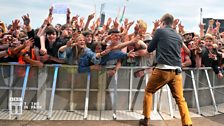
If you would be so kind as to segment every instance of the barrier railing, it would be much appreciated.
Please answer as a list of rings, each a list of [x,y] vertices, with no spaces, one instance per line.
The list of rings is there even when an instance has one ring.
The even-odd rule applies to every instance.
[[[101,86],[96,89],[91,89],[91,80],[92,78],[90,73],[87,74],[86,89],[75,89],[74,84],[74,78],[76,71],[77,66],[74,66],[53,64],[51,65],[45,65],[45,69],[50,67],[54,68],[54,73],[53,80],[51,88],[46,88],[47,91],[51,91],[49,103],[48,114],[47,118],[50,119],[52,115],[52,112],[54,108],[55,94],[56,91],[70,91],[69,100],[70,98],[69,109],[70,111],[74,111],[74,91],[85,91],[84,108],[83,106],[84,112],[83,119],[87,119],[88,115],[89,104],[90,96],[90,91],[96,91],[100,92],[98,96],[103,97],[99,101],[97,109],[101,111],[108,108],[105,108],[106,100],[101,100],[104,98],[106,99],[105,92],[113,92],[113,96],[111,98],[111,106],[113,113],[112,117],[115,119],[117,118],[116,112],[118,104],[118,92],[128,92],[128,98],[127,96],[128,101],[127,108],[130,111],[134,110],[134,105],[139,94],[139,92],[144,92],[144,88],[150,75],[146,74],[142,79],[141,77],[142,81],[145,77],[145,82],[142,82],[137,85],[136,89],[134,89],[133,84],[135,79],[137,78],[133,78],[134,70],[148,68],[150,67],[121,67],[112,78],[109,83],[113,83],[113,88],[104,89]],[[193,91],[194,99],[195,97],[196,106],[198,114],[201,114],[199,94],[197,93],[201,90],[205,90],[209,89],[209,92],[211,97],[215,112],[218,112],[217,104],[214,93],[216,88],[224,89],[224,86],[221,85],[223,80],[219,81],[219,86],[214,86],[215,80],[213,73],[209,75],[208,70],[211,70],[211,68],[198,68],[200,69],[192,68],[185,68],[183,71],[191,73],[187,75],[190,77],[192,88],[185,88],[184,90],[185,92],[189,91]],[[27,87],[27,85],[30,69],[31,67],[28,65],[22,65],[15,63],[1,63],[0,66],[4,67],[5,66],[10,66],[9,75],[9,81],[7,86],[0,86],[0,90],[8,90],[8,98],[14,97],[13,90],[22,90],[21,95],[22,101],[24,104],[25,94],[28,89],[37,91],[41,88],[33,88]],[[68,68],[72,70],[71,81],[71,88],[57,87],[58,79],[60,73],[59,68]],[[13,81],[15,76],[14,72],[15,66],[19,66],[26,67],[26,71],[24,76],[24,80],[21,88],[13,86]],[[122,89],[118,87],[121,83],[117,81],[123,77],[118,75],[123,70],[129,70],[129,79],[126,80],[126,84],[129,81],[128,85],[129,87],[125,89]],[[153,111],[159,111],[161,107],[161,95],[163,91],[161,88],[160,94],[156,93],[154,101],[154,106]],[[204,71],[208,88],[203,88],[205,87],[200,88],[198,83],[202,83],[204,87],[206,85],[202,82],[199,82],[199,71]],[[167,96],[169,105],[169,109],[171,117],[173,117],[173,107],[171,98],[171,94],[169,90],[168,85],[166,88],[167,92]],[[8,100],[8,108],[11,108],[10,104],[11,100]],[[105,70],[102,70],[100,74],[106,74]],[[210,79],[211,75],[213,76],[212,85]],[[101,82],[93,82],[96,83],[102,83],[104,86],[105,81]],[[224,95],[219,91],[215,91],[222,95]],[[110,68],[114,66],[109,66],[104,69]],[[141,88],[143,83],[145,84],[143,88]],[[23,103],[21,108],[25,108]],[[218,102],[224,103],[224,100]],[[196,77],[194,76],[196,72]],[[132,95],[136,92],[134,96]],[[193,99],[192,100],[193,103]]]

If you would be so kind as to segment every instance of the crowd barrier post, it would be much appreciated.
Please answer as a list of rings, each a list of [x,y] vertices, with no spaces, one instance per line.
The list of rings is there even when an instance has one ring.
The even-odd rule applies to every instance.
[[[55,65],[54,75],[52,89],[50,102],[48,116],[47,118],[50,119],[52,115],[52,112],[54,99],[56,87],[57,79],[59,66],[57,65]]]
[[[206,76],[209,88],[212,100],[215,111],[216,114],[218,111],[215,99],[213,90],[211,84],[208,74],[208,73],[207,69],[204,69]]]
[[[74,73],[75,75],[75,70],[76,69],[72,68],[72,74],[71,81],[71,85],[70,98],[70,110],[68,111],[74,111],[74,105],[73,101],[74,93],[74,75],[75,77]]]
[[[200,105],[199,104],[199,100],[198,93],[195,81],[194,73],[193,70],[190,70],[191,74],[192,83],[195,97],[196,105],[198,114],[201,114]]]
[[[129,98],[128,102],[129,101],[128,108],[129,112],[131,109],[131,105],[132,101],[131,103],[132,99],[132,93],[133,79],[133,69],[131,66],[130,70],[130,74],[129,87]]]
[[[12,88],[14,77],[14,65],[10,65],[10,75],[9,82],[8,87],[9,85],[9,98],[13,97],[12,96]],[[9,99],[8,102],[8,108],[10,108],[11,103]]]
[[[112,116],[115,121],[117,118],[116,112],[117,106],[117,93],[118,79],[118,72],[116,72],[113,78],[114,78],[115,82],[114,80],[115,84],[114,82],[114,93],[112,101],[112,103],[113,115]]]
[[[88,116],[88,112],[89,98],[90,84],[91,77],[91,73],[89,71],[87,77],[87,82],[86,93],[85,102],[84,115],[84,120],[86,120]]]

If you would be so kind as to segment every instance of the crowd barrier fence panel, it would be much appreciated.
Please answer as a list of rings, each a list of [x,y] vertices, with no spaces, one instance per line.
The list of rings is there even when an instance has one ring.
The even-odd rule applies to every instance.
[[[84,110],[83,118],[87,120],[88,110],[96,110],[101,112],[107,110],[112,110],[113,112],[112,118],[117,119],[116,112],[118,110],[126,110],[131,111],[138,110],[142,110],[142,106],[144,94],[144,89],[151,74],[147,74],[141,78],[137,78],[132,75],[139,69],[148,68],[146,67],[122,67],[116,72],[115,76],[111,77],[107,76],[106,71],[114,66],[109,66],[99,71],[93,71],[90,73],[83,73],[81,74],[77,73],[77,66],[61,65],[51,64],[53,65],[45,65],[44,68],[31,67],[28,65],[20,65],[16,63],[0,63],[1,70],[0,83],[0,101],[1,99],[0,108],[2,110],[9,110],[10,106],[10,102],[9,98],[18,96],[23,98],[23,109],[29,109],[48,110],[48,118],[51,118],[53,110],[66,110],[70,111],[79,110]],[[218,80],[211,68],[185,68],[183,72],[187,75],[184,80],[184,95],[189,107],[195,107],[200,115],[201,113],[200,107],[213,104],[215,113],[218,111],[217,104],[224,103],[223,94],[219,92],[224,92],[224,80]],[[154,95],[153,111],[161,110],[161,106],[164,108],[168,102],[170,104],[167,108],[173,118],[173,106],[176,104],[172,104],[170,90],[167,88],[160,91]],[[162,99],[162,92],[167,91],[166,99]]]

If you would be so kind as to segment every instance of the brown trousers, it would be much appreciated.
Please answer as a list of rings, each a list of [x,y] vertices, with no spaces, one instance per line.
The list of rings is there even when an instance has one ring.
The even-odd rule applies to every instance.
[[[152,73],[147,84],[147,87],[145,88],[145,92],[143,104],[143,114],[146,118],[150,118],[150,114],[152,107],[152,96],[155,92],[161,88],[166,84],[168,84],[172,94],[178,106],[181,118],[182,124],[183,125],[187,125],[192,124],[191,118],[190,117],[188,108],[187,104],[183,95],[182,78],[182,74],[180,74],[176,75],[175,71],[166,71],[155,68],[152,72]]]

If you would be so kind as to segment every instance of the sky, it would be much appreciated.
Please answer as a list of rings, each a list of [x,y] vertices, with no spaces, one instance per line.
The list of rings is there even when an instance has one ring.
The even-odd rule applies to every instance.
[[[114,18],[121,14],[124,6],[126,6],[126,10],[125,13],[124,18],[128,18],[130,21],[142,19],[147,22],[148,26],[148,32],[151,32],[153,25],[153,20],[160,19],[162,15],[166,13],[170,13],[174,15],[174,17],[180,19],[186,31],[193,31],[199,33],[198,25],[200,21],[200,8],[202,8],[202,18],[207,18],[224,19],[224,2],[220,0],[65,0],[6,0],[0,0],[1,4],[0,5],[0,20],[6,23],[6,24],[10,24],[14,19],[20,19],[22,23],[21,16],[29,13],[31,20],[31,25],[35,28],[40,27],[43,21],[47,16],[50,6],[56,3],[60,3],[67,4],[71,10],[71,16],[78,15],[87,19],[88,15],[96,11],[96,15],[99,16],[100,10],[100,5],[105,2],[105,8],[104,10],[106,15],[106,19],[110,17]],[[54,14],[53,16],[54,18],[53,23],[65,22],[65,14]],[[120,14],[119,14],[119,7],[120,9]],[[133,26],[131,29],[133,30]]]

